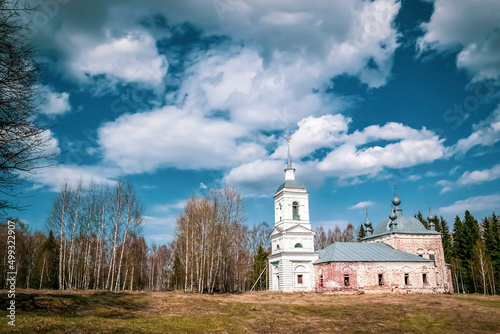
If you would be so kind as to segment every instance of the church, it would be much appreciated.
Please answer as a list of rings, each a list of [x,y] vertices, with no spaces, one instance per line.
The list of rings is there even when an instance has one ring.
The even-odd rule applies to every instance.
[[[290,156],[290,149],[288,145],[288,158],[284,182],[278,188],[274,196],[275,210],[275,224],[271,236],[272,251],[269,257],[269,290],[289,292],[308,291],[339,293],[368,293],[373,292],[420,293],[454,293],[449,265],[445,263],[441,235],[434,227],[434,217],[429,210],[429,229],[426,229],[420,221],[413,217],[402,215],[401,202],[396,193],[392,201],[393,207],[389,216],[373,227],[367,216],[365,223],[366,237],[360,242],[336,242],[322,250],[314,250],[314,235],[309,218],[308,193],[303,183],[296,179]]]

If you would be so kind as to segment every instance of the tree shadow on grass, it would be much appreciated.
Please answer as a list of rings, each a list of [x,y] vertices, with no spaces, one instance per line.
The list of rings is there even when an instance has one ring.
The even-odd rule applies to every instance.
[[[91,316],[113,318],[133,318],[139,316],[137,312],[147,310],[149,303],[146,298],[142,298],[147,294],[119,292],[99,291],[100,292],[66,293],[16,293],[15,299],[16,303],[16,309],[23,313],[33,313],[40,316],[49,316],[84,317]],[[0,293],[0,305],[8,305],[11,299],[9,298],[7,293]]]

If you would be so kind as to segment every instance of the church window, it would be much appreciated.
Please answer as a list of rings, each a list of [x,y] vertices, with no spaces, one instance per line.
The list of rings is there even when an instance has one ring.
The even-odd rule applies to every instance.
[[[299,203],[295,201],[292,203],[293,211],[293,220],[300,220],[299,209]]]
[[[349,275],[344,275],[344,284],[345,286],[349,286],[350,284],[350,282]]]
[[[430,249],[429,252],[429,258],[430,260],[435,261],[435,251],[432,249]]]
[[[383,274],[378,274],[378,284],[379,286],[383,286]]]
[[[299,284],[303,284],[303,275],[298,275],[297,278],[297,283]]]
[[[409,275],[410,274],[406,273],[404,275],[404,279],[405,285],[409,285],[410,284]]]
[[[295,248],[303,248],[303,245],[301,243],[297,243],[296,245],[295,243]]]
[[[428,283],[427,279],[427,275],[428,274],[424,273],[422,275],[423,280],[423,284],[427,284]]]
[[[324,287],[323,279],[323,275],[321,275],[320,278],[320,287]]]
[[[276,249],[280,249],[279,243],[276,247]]]

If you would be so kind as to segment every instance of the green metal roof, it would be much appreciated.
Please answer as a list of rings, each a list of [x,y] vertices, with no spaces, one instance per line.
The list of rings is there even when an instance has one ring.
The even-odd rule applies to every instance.
[[[417,219],[413,217],[409,216],[402,215],[401,211],[396,211],[397,217],[394,222],[398,223],[391,229],[390,225],[391,221],[389,218],[387,218],[378,223],[374,229],[373,234],[365,237],[364,240],[366,240],[378,236],[386,234],[394,233],[415,234],[441,234],[436,231],[427,230],[421,222]]]
[[[433,261],[401,250],[395,249],[388,245],[383,243],[337,242],[323,249],[318,251],[319,255],[319,259],[313,263],[336,262],[433,262]]]
[[[279,186],[276,192],[279,192],[281,189],[286,188],[305,189],[306,189],[302,182],[301,182],[297,180],[286,180],[284,183]]]

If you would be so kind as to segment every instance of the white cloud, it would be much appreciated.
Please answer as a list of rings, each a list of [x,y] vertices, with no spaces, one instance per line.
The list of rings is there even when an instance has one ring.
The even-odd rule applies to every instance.
[[[182,169],[223,169],[242,162],[252,161],[265,155],[265,151],[259,144],[248,142],[237,142],[237,138],[243,138],[248,135],[248,130],[224,120],[213,118],[206,118],[194,110],[181,110],[171,106],[152,111],[121,116],[116,121],[104,124],[99,130],[99,141],[106,160],[119,166],[127,173],[139,173],[163,167],[174,167]]]
[[[163,216],[160,217],[147,215],[143,217],[145,219],[144,223],[143,232],[146,240],[160,244],[167,244],[173,240],[175,236],[176,222],[176,218],[172,216],[165,217]]]
[[[486,210],[488,211],[497,209],[500,205],[500,195],[496,194],[491,195],[471,197],[464,200],[460,200],[455,202],[449,206],[439,208],[439,213],[442,214],[459,215],[468,210],[472,212],[477,211],[481,211]]]
[[[425,163],[429,163],[442,158],[444,154],[444,147],[441,140],[436,136],[432,138],[421,140],[402,140],[396,143],[392,143],[385,146],[375,146],[359,149],[354,145],[346,144],[336,149],[328,154],[325,159],[318,164],[318,169],[323,171],[340,172],[345,174],[354,176],[359,175],[376,175],[385,168],[394,168],[396,169],[409,167]]]
[[[500,50],[500,2],[495,0],[482,0],[478,1],[460,0],[435,0],[434,5],[434,11],[429,22],[421,25],[426,34],[420,39],[419,43],[421,50],[436,49],[440,51],[453,50],[460,50],[457,59],[457,66],[468,70],[473,76],[473,80],[479,80],[487,78],[498,78],[500,74],[500,61],[498,57]]]
[[[379,177],[383,171],[390,168],[399,169],[431,162],[443,158],[445,149],[440,138],[431,131],[425,129],[417,130],[398,123],[389,123],[383,126],[374,125],[351,134],[347,132],[350,120],[340,115],[318,117],[308,117],[298,122],[299,129],[292,134],[290,142],[292,159],[295,157],[293,165],[299,170],[307,171],[306,176],[297,178],[309,185],[322,183],[325,178],[334,177],[339,177],[339,185],[350,185],[364,182],[358,176]],[[271,179],[278,180],[282,178],[281,168],[284,164],[286,158],[287,146],[286,141],[280,140],[281,144],[269,158],[247,163],[234,168],[227,175],[224,180],[244,189],[248,189],[255,194],[260,189],[264,189],[269,194],[272,190],[266,186]],[[309,156],[315,149],[328,148],[333,150],[327,154],[325,158],[318,158],[304,162],[300,161],[301,157]],[[383,140],[388,141],[388,145],[380,146],[374,144]]]
[[[200,189],[207,189],[207,187],[202,181],[199,186]]]
[[[54,167],[45,168],[39,173],[32,176],[29,180],[35,183],[35,187],[41,185],[49,187],[52,192],[59,192],[63,184],[67,182],[74,187],[80,178],[83,182],[83,186],[87,187],[92,179],[94,184],[101,185],[113,185],[117,182],[114,179],[119,175],[119,171],[117,169],[95,166],[58,165]]]
[[[71,60],[70,67],[75,76],[82,80],[85,76],[105,75],[111,80],[119,80],[126,83],[132,82],[145,84],[150,87],[154,88],[162,83],[168,69],[168,63],[165,55],[159,55],[156,46],[156,42],[151,35],[142,31],[133,31],[121,37],[114,37],[108,32],[106,41],[95,46],[86,48],[81,46],[76,47],[80,52]],[[82,40],[82,45],[87,46],[87,40],[76,38],[75,43]]]
[[[500,140],[500,105],[489,117],[477,124],[473,125],[473,132],[468,137],[460,139],[458,142],[447,150],[447,156],[452,156],[456,155],[460,156],[466,153],[475,146],[491,146]]]
[[[375,203],[371,201],[362,201],[358,203],[357,204],[347,208],[350,210],[353,210],[365,208],[369,207],[374,205]]]
[[[145,7],[133,1],[122,1],[118,4],[89,0],[84,8],[77,6],[62,6],[57,17],[42,28],[40,46],[63,51],[62,61],[56,64],[62,72],[83,79],[86,74],[93,76],[101,75],[127,82],[140,82],[152,85],[162,81],[168,67],[165,57],[158,54],[154,40],[170,34],[151,27],[146,28],[138,24],[154,13],[165,15],[170,28],[188,22],[204,32],[203,37],[213,35],[230,37],[218,51],[214,45],[208,52],[194,48],[192,53],[185,56],[192,60],[185,73],[179,98],[195,99],[196,105],[219,110],[230,110],[233,122],[249,123],[257,127],[264,125],[266,129],[284,128],[311,114],[323,114],[338,107],[339,102],[311,91],[316,90],[322,91],[332,77],[346,73],[356,77],[371,87],[381,87],[389,78],[398,35],[393,22],[401,6],[397,0],[363,1],[359,0],[319,1],[313,4],[296,1],[249,2],[241,1],[199,3],[188,0],[176,3],[153,0]]]
[[[153,207],[153,210],[157,212],[168,212],[172,210],[181,210],[185,207],[186,201],[187,200],[179,200],[179,201],[172,203],[162,204],[158,204]]]
[[[440,194],[443,194],[453,190],[454,183],[451,181],[445,180],[443,179],[436,182],[436,185],[441,186],[442,188],[440,192]]]
[[[417,181],[421,179],[421,176],[419,175],[409,175],[411,176],[407,177],[407,180],[410,181]]]
[[[449,175],[451,176],[455,175],[457,171],[460,167],[461,166],[456,166],[450,170]]]
[[[457,180],[457,184],[461,186],[472,184],[477,184],[493,180],[500,178],[500,165],[496,165],[490,169],[472,171],[472,172],[467,171],[463,173],[459,179]]]
[[[297,158],[301,158],[309,155],[318,149],[331,147],[342,140],[342,134],[348,130],[348,125],[352,120],[339,114],[335,115],[326,115],[316,118],[312,116],[303,119],[298,122],[299,129],[290,136],[290,144],[293,149],[293,156]],[[275,152],[271,157],[280,158],[285,158],[287,155],[287,144],[283,143]]]
[[[440,194],[444,194],[453,190],[454,189],[449,186],[446,186],[444,187],[440,190]]]
[[[53,116],[57,115],[61,115],[67,112],[71,112],[71,106],[69,102],[69,94],[65,92],[59,93],[54,91],[51,87],[47,86],[42,86],[41,90],[44,94],[44,98],[39,108],[40,112],[47,115]]]
[[[284,177],[283,170],[285,167],[285,160],[259,160],[240,165],[230,170],[228,174],[224,177],[223,181],[227,184],[236,186],[247,195],[264,195],[274,194],[278,185],[284,182]]]

